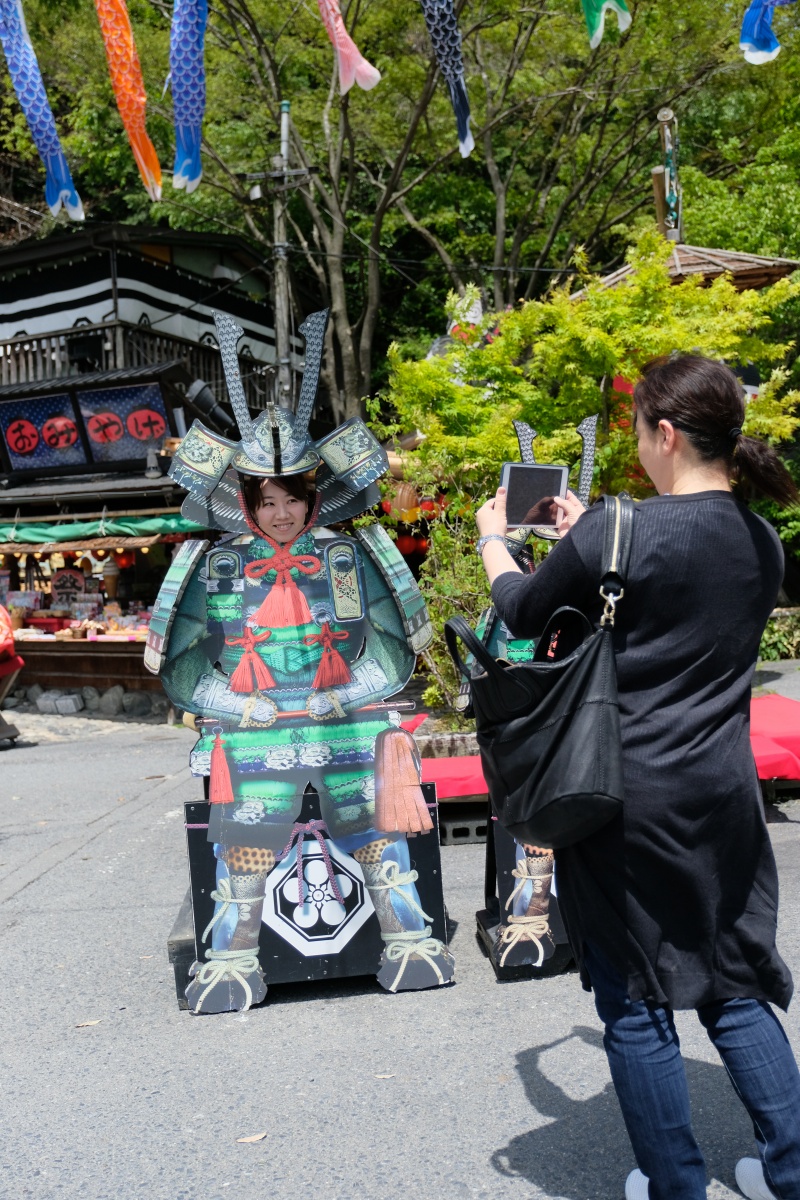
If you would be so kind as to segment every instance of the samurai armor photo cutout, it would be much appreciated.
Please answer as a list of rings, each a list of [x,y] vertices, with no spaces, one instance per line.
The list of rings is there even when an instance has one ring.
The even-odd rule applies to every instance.
[[[543,978],[562,973],[570,967],[574,961],[560,912],[555,888],[553,852],[517,843],[495,818],[490,818],[487,840],[485,908],[476,914],[478,939],[490,960],[499,980]]]
[[[390,840],[379,857],[374,848],[367,855],[344,852],[313,813],[319,813],[319,798],[311,791],[304,795],[301,816],[290,837],[291,849],[257,886],[261,915],[253,952],[266,986],[370,975],[376,976],[389,992],[438,985],[435,973],[414,948],[422,943],[398,940],[393,964],[385,963],[386,944],[378,911],[384,899],[411,923],[418,903],[424,912],[432,963],[440,962],[440,947],[446,945],[446,918],[442,894],[435,790],[432,785],[422,785],[433,828],[424,835],[411,839]],[[237,918],[221,910],[218,897],[243,888],[237,877],[247,872],[254,878],[264,873],[247,869],[265,865],[270,859],[241,847],[214,850],[206,838],[213,806],[200,802],[186,804],[187,841],[196,942],[194,978],[182,980],[191,1002],[203,973],[203,933],[214,920],[224,936]],[[247,998],[243,981],[232,975],[214,993],[219,1012],[242,1009]],[[298,848],[302,845],[302,904],[298,884]],[[398,885],[377,895],[374,884],[388,880]],[[251,1003],[257,1003],[259,987],[254,992],[250,972]],[[205,1001],[200,1011],[213,1011]]]
[[[208,820],[188,822],[197,958],[185,993],[192,1013],[244,1010],[264,999],[268,983],[374,972],[388,992],[439,986],[453,980],[453,962],[446,945],[434,797],[423,795],[418,751],[391,698],[404,688],[433,632],[419,589],[396,547],[377,524],[352,535],[324,527],[324,515],[363,512],[387,463],[385,452],[357,417],[315,445],[307,433],[319,376],[327,312],[306,318],[306,367],[296,414],[272,406],[253,420],[245,403],[235,348],[242,331],[229,317],[215,317],[228,391],[242,438],[223,446],[196,422],[174,457],[171,476],[188,490],[187,506],[209,513],[209,527],[229,531],[211,547],[199,541],[174,559],[164,586],[145,659],[174,705],[194,715],[200,736],[190,756],[193,775],[208,778]],[[254,488],[299,501],[285,540],[260,528],[246,498]],[[194,835],[202,825],[202,848]]]

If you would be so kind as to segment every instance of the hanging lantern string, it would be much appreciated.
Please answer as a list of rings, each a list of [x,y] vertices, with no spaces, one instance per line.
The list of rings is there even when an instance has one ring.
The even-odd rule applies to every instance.
[[[325,839],[321,831],[328,832],[326,824],[323,820],[312,820],[306,823],[296,822],[293,826],[290,838],[285,847],[277,857],[279,862],[288,857],[292,849],[296,847],[296,869],[298,888],[298,902],[301,906],[304,902],[304,889],[302,865],[304,839],[306,835],[313,836],[319,844],[332,890],[337,900],[344,906],[344,900],[337,881]]]

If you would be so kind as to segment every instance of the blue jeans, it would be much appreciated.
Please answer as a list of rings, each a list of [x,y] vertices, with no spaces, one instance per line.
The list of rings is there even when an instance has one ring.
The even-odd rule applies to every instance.
[[[587,946],[585,960],[595,994],[596,1009],[605,1026],[604,1044],[616,1093],[639,1168],[650,1179],[649,1200],[706,1200],[706,1173],[703,1157],[691,1128],[689,1094],[672,1010],[628,998],[626,982],[601,953]],[[800,1074],[783,1028],[767,1003],[751,999],[732,999],[702,1006],[697,1012],[751,1118],[767,1184],[779,1200],[800,1200]]]

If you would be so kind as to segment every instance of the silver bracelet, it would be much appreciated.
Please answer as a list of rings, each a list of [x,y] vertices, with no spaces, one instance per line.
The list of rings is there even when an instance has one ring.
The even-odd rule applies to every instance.
[[[494,541],[502,542],[505,548],[506,544],[506,538],[502,535],[496,534],[482,535],[478,541],[476,547],[476,552],[481,556],[485,547],[489,542]]]

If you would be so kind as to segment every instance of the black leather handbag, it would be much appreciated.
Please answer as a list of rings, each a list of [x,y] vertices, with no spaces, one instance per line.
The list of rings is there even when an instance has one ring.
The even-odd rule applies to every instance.
[[[517,840],[555,850],[576,843],[602,827],[622,809],[623,793],[618,695],[612,637],[616,605],[623,598],[632,538],[634,503],[628,496],[606,497],[602,577],[599,592],[605,603],[600,629],[595,630],[582,612],[570,607],[559,608],[552,615],[538,643],[534,660],[514,665],[494,659],[463,617],[454,617],[445,624],[446,643],[458,670],[469,679],[479,748],[492,806],[499,821]],[[475,659],[471,669],[464,663],[457,648],[460,639]]]

